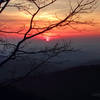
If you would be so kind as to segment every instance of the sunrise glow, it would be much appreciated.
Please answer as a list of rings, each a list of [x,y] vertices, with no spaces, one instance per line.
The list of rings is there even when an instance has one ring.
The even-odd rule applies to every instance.
[[[50,37],[45,37],[46,42],[49,42],[50,41]]]
[[[41,35],[35,37],[37,38],[47,41],[45,42],[50,42],[52,40],[65,37],[67,38],[70,37],[75,37],[79,36],[77,37],[88,36],[93,36],[100,35],[100,29],[99,31],[100,25],[100,12],[99,7],[96,12],[95,10],[95,13],[90,14],[90,12],[87,16],[85,15],[80,17],[83,17],[82,20],[83,21],[87,20],[94,21],[95,24],[88,26],[90,25],[83,25],[77,24],[79,25],[72,25],[70,28],[70,26],[62,28],[59,27],[59,28],[54,29],[49,32],[44,33]],[[4,28],[7,27],[6,30],[9,31],[16,31],[24,27],[25,27],[25,28],[19,37],[23,37],[23,36],[28,29],[30,25],[30,23],[31,15],[23,11],[19,11],[19,10],[14,8],[12,11],[12,8],[7,8],[9,9],[5,9],[5,10],[0,16],[1,20],[0,21],[1,25],[4,21]],[[49,7],[48,9],[48,7],[45,9],[41,10],[41,12],[39,13],[34,17],[33,24],[34,25],[38,27],[44,27],[50,25],[50,24],[60,20],[60,19],[63,14],[63,18],[66,14],[63,9],[65,9],[66,6],[62,1],[58,0],[58,3],[54,5]],[[12,34],[8,33],[10,34],[5,34],[9,37],[13,36],[18,37],[18,33],[17,35],[10,33]],[[30,33],[34,34],[37,33],[37,30],[34,30]],[[4,34],[0,32],[0,35]],[[31,13],[34,13],[34,9],[33,12]],[[77,29],[79,30],[74,30]],[[53,6],[53,10],[52,8]],[[91,20],[90,18],[91,16]]]
[[[24,100],[26,99],[31,100],[95,100],[99,100],[100,94],[100,0],[0,0],[0,100]]]
[[[31,15],[24,12],[20,12],[20,16],[23,18],[24,16],[24,20],[26,17],[26,19],[30,19],[31,17]]]
[[[39,21],[40,20],[44,20],[55,21],[57,20],[56,16],[47,12],[45,12],[41,14],[38,16]]]

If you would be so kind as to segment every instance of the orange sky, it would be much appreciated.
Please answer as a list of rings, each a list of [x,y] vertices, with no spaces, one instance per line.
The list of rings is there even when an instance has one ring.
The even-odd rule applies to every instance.
[[[96,35],[100,35],[100,29],[99,31],[100,25],[100,7],[98,7],[95,11],[94,13],[86,15],[84,15],[83,20],[94,20],[94,26],[84,25],[72,25],[73,27],[77,29],[78,30],[72,30],[72,28],[68,26],[68,27],[61,28],[59,29],[57,28],[53,30],[42,35],[38,36],[38,38],[43,39],[47,41],[57,38],[64,37],[74,36],[78,36],[93,35],[91,36]],[[0,16],[0,25],[3,24],[4,24],[0,29],[4,29],[6,26],[7,31],[16,31],[25,25],[26,30],[22,32],[25,32],[26,31],[29,24],[29,20],[31,16],[27,14],[24,12],[19,11],[15,8],[6,8],[6,10],[4,10],[4,11]],[[61,0],[57,0],[59,1],[53,5],[49,7],[45,10],[44,8],[43,11],[41,11],[35,19],[35,20],[39,20],[38,23],[45,26],[46,25],[48,24],[48,20],[50,25],[50,21],[53,22],[51,21],[55,21],[57,20],[56,16],[59,16],[59,18],[62,18],[64,14],[65,3],[61,3]],[[12,35],[12,32],[11,35],[10,34],[10,33],[9,32],[9,36],[11,36],[15,36],[15,34]],[[11,4],[12,3],[13,3],[14,0],[12,0]],[[0,33],[0,34],[4,34],[2,33]],[[60,4],[60,8],[59,6]]]

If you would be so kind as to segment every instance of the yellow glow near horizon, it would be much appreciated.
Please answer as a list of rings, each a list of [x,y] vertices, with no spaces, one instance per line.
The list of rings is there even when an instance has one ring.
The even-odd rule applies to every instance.
[[[40,19],[44,20],[48,20],[53,21],[57,20],[56,16],[47,12],[42,12],[44,13],[40,14],[40,16],[38,16],[39,19],[42,20]]]
[[[38,15],[37,16],[35,19],[36,20],[46,20],[44,21],[48,20],[46,21],[50,20],[48,21],[54,21],[58,20],[55,15],[47,13],[48,12],[44,12]],[[30,19],[31,17],[32,16],[23,12],[19,12],[21,13],[19,14],[22,18],[26,19],[24,18]]]
[[[49,12],[41,12],[43,13],[39,14],[35,17],[35,21],[36,20],[49,21],[47,20],[52,21],[57,21],[58,19],[57,20],[56,15],[48,13]],[[95,21],[94,19],[95,22],[100,22],[100,13],[96,12],[94,13],[91,14],[91,13],[86,16],[87,15],[82,15],[82,20],[86,20],[84,21],[88,20],[88,22],[90,20],[91,22],[92,19],[92,22],[95,17]],[[32,16],[29,14],[27,14],[23,12],[19,12],[19,15],[21,19],[30,19]],[[90,15],[91,16],[91,20],[90,19]]]
[[[29,19],[31,18],[31,15],[27,14],[23,12],[20,12],[20,16],[23,17],[24,17],[25,20],[26,18]]]

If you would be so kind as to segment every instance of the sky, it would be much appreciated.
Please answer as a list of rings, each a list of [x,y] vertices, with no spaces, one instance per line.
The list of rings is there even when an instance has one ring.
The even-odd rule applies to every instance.
[[[59,27],[43,34],[39,36],[32,40],[32,44],[30,44],[30,39],[28,46],[33,46],[28,49],[33,48],[32,50],[36,50],[34,49],[43,47],[42,48],[46,47],[45,44],[48,45],[50,44],[52,47],[52,43],[59,42],[59,40],[63,41],[62,38],[65,40],[69,41],[70,39],[72,42],[72,47],[75,47],[75,49],[81,49],[81,52],[78,52],[74,54],[73,53],[71,54],[69,53],[65,58],[65,54],[62,55],[58,57],[55,61],[58,61],[58,63],[56,67],[54,69],[54,65],[52,68],[52,64],[47,67],[47,71],[51,70],[63,69],[62,64],[63,63],[59,64],[59,61],[60,62],[58,58],[65,63],[65,65],[68,65],[69,67],[73,65],[74,66],[81,63],[81,64],[95,62],[96,64],[96,61],[100,63],[100,57],[97,55],[100,55],[100,8],[99,3],[100,5],[100,0],[98,0],[98,2],[97,7],[93,13],[86,14],[81,16],[82,17],[82,21],[91,21],[95,23],[92,25],[73,25],[74,30],[72,27]],[[10,32],[20,30],[18,29],[24,28],[24,24],[25,26],[25,30],[20,35],[18,34],[11,33],[5,34],[2,32],[0,32],[0,39],[2,38],[6,39],[7,42],[9,38],[11,42],[11,43],[15,43],[19,41],[20,37],[22,40],[23,34],[28,28],[29,27],[30,15],[13,7],[7,7],[0,16],[0,30],[5,30]],[[68,0],[58,0],[52,5],[51,5],[45,9],[42,9],[41,11],[35,19],[35,24],[44,26],[56,21],[57,20],[56,17],[60,19],[64,18],[66,14],[67,14],[69,10]],[[24,0],[10,0],[12,1],[8,4],[11,5],[18,2],[24,2]],[[34,12],[36,9],[33,4],[33,9],[30,11]],[[72,1],[72,5],[74,5],[76,0],[70,0]],[[1,51],[2,55],[3,55],[7,53],[5,49],[4,53],[2,52]],[[21,66],[25,68],[26,64],[25,66]],[[6,76],[4,75],[6,74],[2,75],[0,76]],[[24,63],[26,62],[23,59]],[[34,33],[34,32],[35,31],[31,32]],[[19,74],[19,69],[18,72]],[[66,6],[67,4],[68,6]],[[0,48],[1,50],[1,46]],[[38,57],[40,57],[39,55]],[[27,68],[29,68],[28,66]],[[55,41],[52,41],[53,40]]]
[[[70,7],[69,6],[69,1],[68,3],[69,0],[61,0],[57,0],[55,3],[47,7],[45,8],[47,9],[42,9],[41,13],[38,15],[42,15],[39,17],[43,19],[44,18],[45,19],[46,18],[47,20],[48,17],[52,19],[52,17],[54,17],[53,13],[54,14],[56,14],[60,16],[61,15],[65,16],[63,15],[67,13],[65,12],[69,12]],[[4,16],[11,16],[9,17],[13,16],[11,17],[16,16],[16,18],[19,18],[19,16],[21,20],[21,16],[23,20],[24,16],[26,20],[26,18],[30,18],[30,16],[26,14],[26,13],[22,11],[17,11],[19,10],[13,7],[8,7],[8,9],[7,7],[1,16],[4,15],[2,16],[6,15]],[[98,2],[96,10],[95,9],[94,13],[92,13],[94,17],[94,15],[98,16],[96,18],[97,21],[100,15],[100,6],[99,5],[100,1],[98,0]],[[24,2],[28,0],[16,0],[18,1],[14,0],[11,0],[9,4],[10,5],[21,2],[21,1]],[[75,5],[77,0],[70,0],[71,1],[73,7]],[[32,5],[33,9],[32,12],[34,12],[35,7],[36,6]],[[27,2],[23,4],[27,4],[26,3],[28,4],[29,3]],[[54,19],[55,21],[55,18]]]
[[[52,37],[52,39],[56,37],[57,39],[57,37],[74,36],[80,36],[80,32],[82,36],[83,35],[100,35],[100,30],[99,32],[100,24],[100,7],[99,5],[100,1],[98,0],[98,2],[96,10],[92,13],[87,14],[83,15],[83,14],[81,15],[82,19],[82,20],[87,21],[93,21],[95,24],[93,26],[85,25],[74,25],[74,28],[78,29],[78,31],[76,30],[72,30],[72,28],[71,27],[63,28],[60,30],[61,29],[56,29],[47,33],[46,32],[43,38],[46,38],[47,41],[49,41],[49,38]],[[68,0],[57,0],[55,3],[49,6],[45,9],[42,9],[40,13],[37,15],[35,19],[36,21],[39,20],[40,25],[46,25],[51,22],[60,19],[64,18],[69,11],[69,4]],[[29,22],[31,17],[30,15],[23,11],[19,11],[19,10],[13,7],[8,7],[2,12],[4,13],[0,14],[0,24],[5,24],[4,27],[6,27],[7,30],[15,30],[15,31],[24,25],[28,27],[29,26]],[[30,4],[30,3],[26,1],[28,0],[10,0],[12,1],[8,4],[11,5],[12,5],[16,3],[23,2],[24,2],[23,5],[26,4]],[[77,0],[71,0],[72,7],[73,6],[75,5]],[[35,5],[32,5],[33,9],[32,8],[31,12],[34,12],[36,9]],[[38,37],[41,38],[41,36]],[[48,1],[50,0],[46,0]],[[37,23],[38,25],[38,22]],[[85,31],[82,31],[83,30]]]

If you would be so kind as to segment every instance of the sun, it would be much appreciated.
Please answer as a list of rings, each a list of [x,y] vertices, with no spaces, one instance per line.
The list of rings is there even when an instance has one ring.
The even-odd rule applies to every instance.
[[[50,42],[59,38],[60,38],[59,35],[55,34],[57,33],[53,33],[49,32],[51,33],[45,33],[38,36],[36,37],[46,42]]]
[[[47,37],[44,37],[46,42],[50,42],[50,37],[46,36]]]

